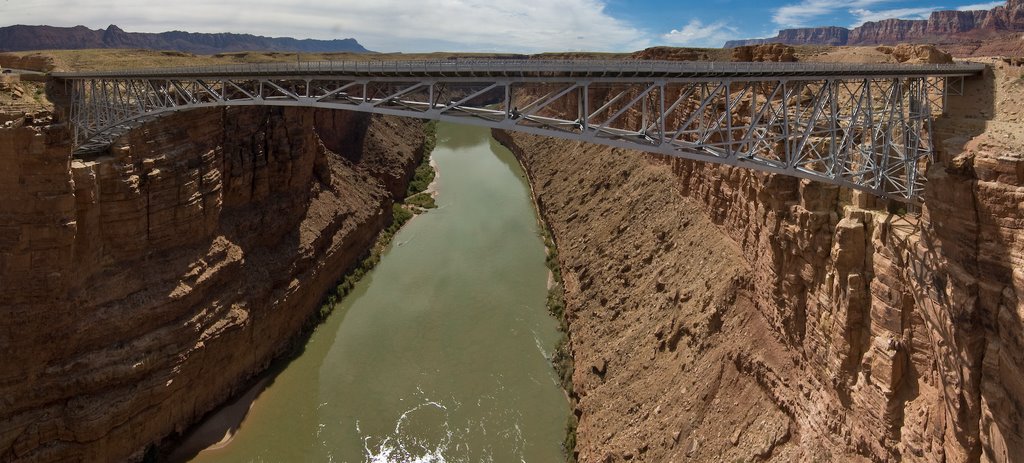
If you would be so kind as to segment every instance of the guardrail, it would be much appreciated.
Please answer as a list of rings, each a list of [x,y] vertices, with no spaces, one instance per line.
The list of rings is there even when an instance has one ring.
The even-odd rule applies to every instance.
[[[294,63],[266,63],[208,66],[170,67],[88,72],[54,72],[52,76],[62,78],[174,77],[275,75],[362,74],[415,75],[448,73],[457,74],[503,74],[507,73],[547,75],[588,76],[599,74],[672,77],[698,74],[779,75],[893,75],[973,75],[984,71],[984,64],[857,64],[835,63],[720,62],[636,60],[535,60],[531,59],[477,60],[450,59],[445,60],[310,61]]]

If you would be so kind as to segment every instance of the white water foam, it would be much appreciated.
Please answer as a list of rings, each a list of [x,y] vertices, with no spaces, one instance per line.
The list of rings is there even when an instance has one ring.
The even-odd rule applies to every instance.
[[[537,331],[531,328],[531,333],[533,334],[533,338],[535,342],[535,345],[543,357],[549,362],[552,360],[552,356],[543,346],[543,344]]]
[[[364,453],[366,463],[448,463],[445,454],[452,442],[453,433],[448,427],[447,418],[444,427],[444,439],[432,445],[417,438],[407,436],[402,429],[409,419],[411,415],[425,408],[435,408],[447,414],[448,409],[442,404],[435,401],[428,400],[402,413],[396,422],[392,435],[385,436],[377,445],[371,445],[374,436],[363,436]],[[357,434],[363,435],[357,420],[356,425]],[[417,390],[421,395],[423,390]]]
[[[453,413],[463,406],[455,399],[441,401],[427,398],[421,389],[416,395],[419,403],[405,411],[398,418],[392,431],[387,436],[372,436],[363,433],[357,420],[356,429],[363,442],[365,463],[459,463],[494,462],[491,448],[471,449],[469,442],[471,435],[486,436],[490,433],[486,423],[494,424],[487,418],[461,423],[453,423]],[[491,419],[500,414],[513,421],[509,427],[496,432],[504,442],[513,442],[516,459],[522,461],[525,442],[519,423],[522,417],[518,410],[496,410],[492,401],[496,400],[495,396],[485,395],[475,401],[475,406],[488,411],[480,416],[489,415]],[[437,441],[417,437],[406,428],[422,413],[442,413],[444,420]],[[499,383],[497,388],[500,392],[505,387]]]

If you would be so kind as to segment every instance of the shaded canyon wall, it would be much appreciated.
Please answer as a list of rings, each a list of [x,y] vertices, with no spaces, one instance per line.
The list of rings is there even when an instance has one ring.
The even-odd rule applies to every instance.
[[[230,108],[179,113],[135,129],[100,158],[71,160],[64,127],[39,116],[0,129],[0,335],[0,461],[112,461],[141,458],[147,446],[186,429],[264,369],[314,317],[325,292],[362,256],[391,218],[392,199],[402,193],[420,154],[424,131],[418,121],[292,108]]]

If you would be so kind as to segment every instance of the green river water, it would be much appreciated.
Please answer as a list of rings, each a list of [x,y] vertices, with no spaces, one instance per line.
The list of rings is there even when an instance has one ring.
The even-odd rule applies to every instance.
[[[434,157],[439,173],[436,185],[438,208],[413,219],[397,235],[377,267],[365,277],[310,338],[303,353],[270,378],[232,440],[225,445],[200,452],[192,461],[207,462],[487,462],[564,462],[561,447],[569,407],[548,359],[558,338],[557,323],[545,310],[547,273],[543,243],[522,170],[511,153],[491,138],[488,129],[439,123]]]

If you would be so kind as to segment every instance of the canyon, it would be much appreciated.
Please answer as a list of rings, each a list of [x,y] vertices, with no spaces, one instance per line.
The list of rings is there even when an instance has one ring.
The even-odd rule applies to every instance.
[[[272,361],[302,341],[302,332],[316,321],[321,300],[346,270],[356,264],[391,219],[393,199],[402,197],[420,156],[425,134],[419,121],[300,109],[232,108],[178,114],[132,132],[106,154],[73,160],[61,111],[8,115],[0,132],[0,188],[5,199],[0,206],[0,281],[1,287],[0,345],[6,354],[0,370],[0,461],[138,460],[163,440],[178,434],[248,383]]]
[[[731,40],[724,43],[725,48],[772,43],[792,45],[858,46],[881,45],[894,45],[904,43],[931,43],[938,44],[958,56],[1019,55],[1024,49],[1019,38],[1019,32],[1024,31],[1024,3],[1020,0],[1007,0],[1006,5],[994,7],[990,10],[956,11],[933,11],[926,20],[889,19],[867,22],[851,29],[835,26],[783,29],[774,37],[759,39]]]
[[[968,84],[966,97],[952,99],[949,115],[936,119],[935,135],[940,162],[930,168],[926,201],[920,213],[890,212],[871,197],[797,179],[516,133],[500,134],[529,170],[538,202],[558,244],[574,370],[572,384],[578,427],[576,452],[579,461],[1019,461],[1024,458],[1022,420],[1022,344],[1019,211],[1022,186],[1019,115],[1024,103],[1020,67],[992,60],[992,71]],[[873,51],[875,61],[893,59],[882,51]]]
[[[899,211],[866,195],[799,179],[518,133],[494,133],[516,155],[528,173],[537,207],[551,229],[564,288],[573,406],[577,424],[575,456],[580,461],[1018,461],[1023,460],[1024,346],[1021,208],[1024,174],[1019,117],[1024,105],[1024,67],[991,58],[985,75],[967,82],[965,97],[951,97],[949,112],[934,122],[938,162],[929,167],[926,202],[919,212]],[[267,364],[301,342],[325,293],[363,254],[389,220],[393,201],[401,196],[425,142],[420,121],[295,108],[221,109],[180,113],[136,129],[101,156],[71,160],[64,114],[41,107],[5,115],[0,130],[0,286],[0,347],[9,355],[0,370],[0,461],[142,459],[150,448],[174,437],[249,383]],[[950,58],[929,47],[834,49],[812,54],[777,44],[734,51],[737,60],[790,61],[941,62]],[[633,55],[647,59],[709,59],[705,51],[650,49]],[[61,104],[60,89],[50,88],[46,96]]]

